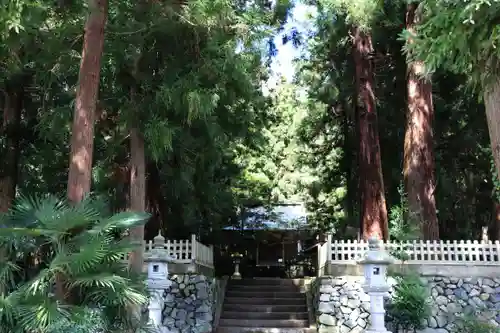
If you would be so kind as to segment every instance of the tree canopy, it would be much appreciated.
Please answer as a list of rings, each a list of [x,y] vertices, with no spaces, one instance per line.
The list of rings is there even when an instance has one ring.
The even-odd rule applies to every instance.
[[[496,74],[497,2],[469,1],[463,6],[445,1],[423,1],[418,8],[422,18],[411,45],[402,19],[407,5],[403,2],[383,3],[369,0],[357,2],[335,1],[302,2],[316,13],[305,19],[313,29],[302,31],[294,29],[290,1],[213,1],[198,0],[185,2],[157,1],[143,2],[109,1],[95,117],[94,153],[92,161],[92,192],[107,196],[114,212],[129,208],[131,128],[137,129],[144,141],[146,208],[153,216],[146,226],[146,238],[153,238],[161,227],[171,237],[184,237],[192,232],[211,239],[225,225],[236,224],[239,208],[298,201],[307,204],[311,226],[320,231],[334,230],[341,238],[360,228],[361,209],[360,179],[365,177],[358,164],[360,155],[355,65],[352,54],[352,35],[354,25],[369,33],[373,46],[368,58],[373,67],[375,105],[377,109],[383,188],[391,227],[411,220],[404,212],[406,192],[402,171],[406,115],[407,60],[421,59],[432,78],[434,113],[435,194],[440,231],[449,238],[477,238],[482,225],[496,229],[494,188],[484,103],[475,97],[470,78],[486,89],[487,74]],[[86,3],[41,1],[13,1],[1,11],[1,83],[4,118],[1,150],[7,158],[2,170],[2,209],[6,211],[17,193],[63,193],[67,184],[72,115],[76,96],[86,14],[89,9]],[[261,87],[273,75],[271,67],[282,42],[293,42],[300,54],[294,62],[295,78],[290,82],[284,79],[267,94]]]

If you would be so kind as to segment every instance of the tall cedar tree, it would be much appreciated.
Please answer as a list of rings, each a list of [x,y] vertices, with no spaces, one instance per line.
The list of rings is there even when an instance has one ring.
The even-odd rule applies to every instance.
[[[434,111],[432,97],[432,84],[429,80],[422,77],[424,70],[424,64],[420,61],[412,61],[408,62],[407,85],[407,95],[406,128],[404,146],[404,164],[403,171],[407,194],[411,220],[419,223],[422,237],[427,240],[439,240],[439,228],[436,210],[436,205],[434,193],[436,185],[434,173],[433,126]],[[419,13],[416,12],[418,3],[412,3],[407,6],[406,19],[406,30],[415,35],[415,27],[420,21]],[[411,43],[411,38],[406,42]]]
[[[94,121],[97,101],[98,97],[102,54],[104,42],[104,34],[107,17],[107,13],[108,5],[107,0],[89,0],[88,4],[89,10],[89,14],[85,26],[85,30],[80,68],[79,73],[79,81],[76,95],[74,116],[72,128],[70,160],[68,180],[67,195],[70,202],[76,203],[81,201],[86,194],[90,192],[92,169],[92,161],[94,138]]]
[[[5,139],[5,152],[3,158],[3,164],[0,176],[0,212],[8,212],[15,197],[16,191],[18,168],[20,153],[20,125],[24,91],[23,85],[14,83],[9,84],[5,92],[5,97],[3,109],[3,113],[2,134]]]
[[[357,103],[356,107],[359,132],[359,165],[361,205],[361,226],[362,236],[365,240],[371,237],[387,240],[389,235],[388,228],[388,220],[384,190],[378,129],[378,124],[375,99],[373,66],[370,58],[373,51],[372,41],[369,33],[356,26],[353,30],[353,57],[355,66],[357,94]]]
[[[131,155],[130,162],[131,166],[130,173],[130,209],[133,211],[142,212],[146,211],[146,172],[145,151],[144,140],[142,135],[136,127],[130,129],[130,151]],[[129,264],[132,270],[139,273],[142,271],[143,261],[143,246],[141,245],[144,238],[144,226],[141,225],[130,230],[130,240],[140,245],[133,251],[131,253],[129,260]]]
[[[92,161],[94,137],[94,121],[98,96],[102,55],[104,42],[104,34],[107,17],[108,4],[107,0],[88,0],[89,14],[86,22],[79,75],[78,87],[76,95],[74,116],[70,143],[71,148],[67,192],[68,200],[73,203],[78,203],[90,192],[92,172]],[[58,298],[67,300],[70,295],[66,292],[64,276],[60,275],[57,278],[56,293]]]

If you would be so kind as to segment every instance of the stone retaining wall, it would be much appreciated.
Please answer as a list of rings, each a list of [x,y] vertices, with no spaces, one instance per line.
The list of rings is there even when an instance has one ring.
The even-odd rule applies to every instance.
[[[213,304],[216,304],[220,286],[218,280],[201,275],[179,274],[181,275],[172,275],[168,277],[172,283],[170,290],[165,290],[164,296],[163,323],[172,333],[204,333],[211,332],[216,308]]]
[[[465,314],[479,315],[492,324],[500,327],[500,278],[458,278],[430,277],[425,279],[429,288],[430,293],[431,315],[424,323],[426,327],[422,332],[447,333],[453,332],[456,328],[457,316]],[[317,278],[311,288],[316,319],[319,332],[362,333],[367,328],[369,321],[369,297],[361,288],[362,277],[343,276],[345,277],[325,277]],[[392,286],[397,282],[392,278],[388,278],[389,284]],[[390,323],[386,326],[390,328]]]

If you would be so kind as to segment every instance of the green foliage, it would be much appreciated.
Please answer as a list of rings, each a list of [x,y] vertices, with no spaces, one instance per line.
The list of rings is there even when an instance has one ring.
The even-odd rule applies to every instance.
[[[409,208],[407,198],[403,185],[400,185],[398,189],[400,196],[401,200],[399,204],[395,205],[390,208],[389,217],[389,227],[391,240],[403,241],[408,240],[412,240],[419,239],[420,233],[420,229],[418,224],[412,217]],[[405,260],[400,258],[398,259]]]
[[[462,4],[453,4],[446,0],[433,1],[423,1],[421,5],[424,17],[423,23],[418,25],[416,43],[406,45],[415,58],[423,60],[429,73],[442,66],[455,73],[472,75],[474,81],[486,87],[498,69],[500,53],[497,46],[500,40],[500,30],[497,23],[497,18],[500,12],[500,3],[496,1],[474,0],[466,1]],[[405,33],[404,38],[408,38],[408,33]]]
[[[143,307],[148,299],[144,277],[129,271],[127,265],[123,260],[134,247],[122,234],[126,229],[143,224],[149,218],[149,214],[126,212],[110,215],[101,198],[89,198],[76,205],[70,205],[54,196],[45,196],[19,197],[10,212],[1,216],[3,228],[0,229],[1,248],[4,255],[1,265],[0,286],[2,293],[0,300],[0,331],[5,332],[49,332],[52,325],[62,325],[66,322],[81,323],[85,318],[84,314],[90,308],[101,310],[103,321],[108,330],[120,328],[124,329],[140,327],[141,322],[127,315],[131,307]],[[62,304],[53,291],[57,281],[64,281],[64,287],[71,299],[71,304]]]
[[[369,29],[374,22],[376,15],[381,12],[380,2],[375,0],[363,0],[352,2],[354,1],[340,0],[324,0],[320,2],[324,7],[342,14],[348,23],[359,26],[360,28]]]
[[[324,0],[313,3],[317,13],[308,22],[314,28],[301,38],[290,39],[303,41],[295,83],[282,83],[267,97],[261,92],[262,83],[270,76],[269,57],[277,47],[270,40],[280,33],[293,1],[190,1],[181,6],[159,1],[139,5],[135,1],[109,1],[109,18],[106,30],[95,135],[93,190],[108,198],[114,211],[126,209],[128,192],[129,128],[136,125],[145,137],[147,168],[147,205],[153,214],[151,226],[166,228],[168,237],[182,238],[193,232],[209,238],[219,229],[235,221],[238,207],[287,201],[301,201],[307,204],[311,227],[353,237],[352,229],[359,228],[358,149],[350,30],[354,24],[371,31],[374,46],[373,61],[376,81],[375,88],[386,199],[391,218],[392,238],[414,235],[403,194],[400,189],[406,102],[406,57],[401,51],[405,43],[397,37],[403,28],[406,2]],[[450,74],[454,72],[469,74],[485,66],[493,70],[496,54],[498,3],[475,0],[460,6],[443,1],[423,2],[424,24],[420,27],[414,55],[428,57],[429,69],[433,70],[434,132],[437,186],[435,192],[442,238],[476,238],[478,227],[490,224],[493,204],[489,154],[482,149],[488,145],[487,129],[482,106],[467,86],[469,77]],[[84,20],[86,16],[85,2],[65,2],[56,6],[53,1],[12,1],[0,11],[1,39],[0,103],[5,101],[4,92],[16,91],[22,94],[18,190],[29,193],[62,193],[66,190],[70,126],[77,82]],[[2,138],[0,154],[7,148]]]
[[[307,36],[307,52],[299,61],[297,86],[307,91],[306,98],[307,111],[298,132],[304,149],[299,162],[313,168],[314,179],[307,196],[308,207],[312,215],[310,219],[317,226],[334,226],[339,237],[353,237],[359,225],[359,201],[357,160],[359,148],[357,138],[353,60],[350,30],[354,23],[370,29],[375,51],[372,58],[375,77],[375,94],[379,121],[378,123],[387,209],[390,213],[391,238],[401,240],[419,238],[419,233],[408,213],[405,194],[401,187],[403,182],[402,165],[406,121],[405,116],[407,90],[406,56],[402,51],[405,47],[406,36],[402,39],[394,38],[402,33],[407,1],[369,2],[320,1],[317,6],[318,14],[311,20],[315,30]],[[489,142],[483,104],[471,92],[468,76],[456,75],[446,66],[433,72],[433,98],[435,117],[433,125],[436,181],[435,196],[442,239],[476,239],[481,226],[490,225],[493,205],[489,155],[483,149]],[[437,13],[441,17],[434,22],[446,24],[449,20],[444,13],[448,10],[461,10],[461,6],[448,3],[448,7]],[[437,48],[447,48],[448,42],[439,43],[425,37],[424,43],[432,43]],[[462,36],[448,30],[441,38],[453,40]],[[426,45],[421,50],[423,56],[436,57]],[[460,55],[468,55],[469,50],[461,50]],[[445,6],[444,1],[434,5]],[[491,25],[482,20],[481,25]]]
[[[466,315],[460,318],[457,318],[456,328],[455,332],[480,333],[499,333],[500,329],[486,320],[477,317],[477,316]]]
[[[125,329],[122,327],[113,328],[108,325],[104,319],[101,311],[94,309],[84,309],[78,321],[73,321],[65,320],[56,322],[47,329],[47,332],[54,333],[102,333],[115,332],[111,329],[117,329],[115,330],[121,332]],[[135,333],[156,333],[158,329],[145,323],[141,327],[128,331]]]
[[[285,21],[293,4],[289,1],[279,1],[273,5],[267,1],[239,2],[195,0],[179,6],[170,2],[150,2],[143,4],[127,1],[110,1],[106,31],[94,144],[94,190],[108,197],[115,210],[125,209],[128,187],[126,180],[129,155],[128,136],[130,126],[137,126],[144,136],[148,168],[147,173],[156,177],[148,186],[148,203],[155,207],[155,225],[170,220],[168,233],[174,237],[195,231],[204,236],[226,224],[235,213],[236,207],[253,200],[269,200],[269,186],[259,194],[259,182],[247,177],[248,170],[242,161],[259,154],[265,140],[263,130],[268,121],[269,100],[259,88],[269,72],[262,60],[266,56],[261,45],[270,38]],[[37,193],[62,193],[66,186],[70,127],[79,67],[83,26],[86,13],[85,2],[69,2],[39,1],[15,1],[0,13],[2,70],[0,88],[3,92],[12,86],[23,93],[23,112],[20,135],[23,148],[20,158],[19,187],[22,192]],[[24,83],[16,78],[21,74],[27,76]]]
[[[251,160],[246,160],[246,170],[250,176],[260,180],[267,185],[268,192],[268,200],[275,203],[302,202],[307,199],[306,191],[313,177],[311,168],[301,163],[301,159],[305,152],[303,146],[296,135],[308,109],[300,95],[300,90],[294,85],[283,82],[275,90],[270,93],[274,108],[269,110],[268,115],[271,119],[270,123],[264,134],[265,143],[264,151],[256,153]]]
[[[98,311],[94,310],[87,310],[82,313],[82,318],[76,323],[65,320],[56,322],[47,329],[48,332],[55,333],[95,333],[102,332],[105,325],[102,317]]]
[[[394,291],[391,302],[388,307],[387,314],[394,327],[398,331],[401,329],[406,332],[423,328],[423,322],[430,314],[430,306],[428,302],[428,291],[426,286],[422,281],[419,275],[415,274],[408,274],[396,278],[397,283],[394,287]]]

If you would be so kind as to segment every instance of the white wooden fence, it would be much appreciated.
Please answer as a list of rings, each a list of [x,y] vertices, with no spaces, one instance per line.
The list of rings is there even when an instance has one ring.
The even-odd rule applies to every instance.
[[[326,274],[327,272],[327,267],[328,261],[331,261],[331,236],[329,236],[328,241],[323,244],[318,245],[318,265],[317,274],[318,276],[322,276]]]
[[[401,258],[406,264],[419,264],[423,265],[428,264],[465,265],[500,266],[500,241],[494,241],[481,242],[477,241],[427,241],[415,240],[411,241],[394,242],[396,241],[381,242],[387,251],[393,255],[396,259]],[[364,255],[368,249],[368,243],[365,241],[349,240],[335,240],[329,235],[326,242],[322,245],[318,246],[318,268],[320,269],[327,265],[327,261],[331,264],[356,264]]]
[[[212,245],[208,246],[200,242],[196,239],[196,235],[192,234],[191,239],[183,240],[174,240],[166,239],[163,246],[168,252],[170,256],[176,258],[175,263],[185,264],[194,263],[199,264],[206,267],[213,268],[214,260],[213,247]],[[152,240],[144,242],[144,249],[146,253],[152,249],[154,244]]]

